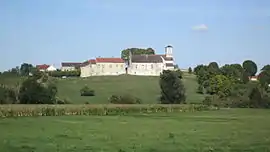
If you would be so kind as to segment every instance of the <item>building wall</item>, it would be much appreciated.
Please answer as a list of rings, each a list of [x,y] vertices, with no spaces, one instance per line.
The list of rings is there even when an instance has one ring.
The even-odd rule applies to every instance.
[[[133,75],[151,76],[159,76],[161,72],[162,72],[164,68],[164,64],[162,63],[132,63],[128,70],[128,74]]]
[[[125,63],[97,63],[95,64],[90,64],[86,66],[82,67],[81,68],[81,77],[98,76],[112,75],[116,75],[125,74]]]
[[[96,75],[116,75],[125,74],[125,63],[97,63],[96,65],[95,72],[96,70]]]
[[[87,77],[91,76],[91,70],[92,72],[91,64],[88,64],[88,65],[81,67],[80,68],[81,72],[80,77]]]
[[[61,71],[75,71],[77,69],[74,67],[61,67]]]
[[[52,65],[48,67],[47,70],[48,71],[56,71],[57,69],[53,66]]]

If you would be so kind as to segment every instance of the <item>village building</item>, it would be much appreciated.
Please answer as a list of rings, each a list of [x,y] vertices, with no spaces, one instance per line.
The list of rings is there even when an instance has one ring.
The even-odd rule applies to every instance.
[[[81,64],[80,71],[81,69],[81,77],[97,76],[114,75],[118,75],[125,74],[125,61],[120,58],[95,58],[97,59],[92,59]]]
[[[48,71],[48,72],[52,71],[56,71],[58,69],[56,68],[52,65],[42,64],[44,65],[37,65],[36,67],[38,70],[43,72]]]
[[[132,52],[130,52],[130,56],[128,61],[124,61],[123,59],[119,58],[98,58],[89,60],[80,64],[81,76],[82,77],[96,76],[109,75],[115,75],[128,74],[132,75],[151,76],[159,76],[162,72],[164,70],[174,70],[173,46],[168,46],[166,47],[165,48],[165,54],[157,55],[132,55]]]
[[[80,67],[82,63],[74,62],[65,62],[61,63],[61,71],[74,71],[80,68]]]
[[[174,70],[174,63],[173,52],[173,48],[172,46],[169,46],[165,47],[165,54],[159,55],[132,55],[132,53],[130,53],[130,56],[128,70],[128,74],[132,75],[151,76],[159,76],[162,72],[164,70]]]

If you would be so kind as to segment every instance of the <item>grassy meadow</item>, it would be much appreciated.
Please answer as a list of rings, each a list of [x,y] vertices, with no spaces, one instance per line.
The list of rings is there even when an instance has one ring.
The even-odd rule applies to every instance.
[[[126,116],[76,116],[32,117],[10,118],[1,119],[0,124],[0,143],[1,151],[6,152],[28,152],[32,151],[41,152],[55,151],[60,152],[83,151],[92,152],[176,152],[183,151],[187,152],[202,151],[208,151],[222,152],[229,151],[233,152],[240,151],[270,151],[270,110],[240,109],[223,109],[218,111],[175,113],[141,114],[130,114]]]
[[[119,76],[98,76],[86,78],[77,78],[57,79],[58,95],[61,98],[66,99],[72,103],[78,104],[87,103],[85,102],[96,104],[104,104],[108,103],[108,99],[111,95],[116,94],[116,95],[121,94],[129,94],[137,97],[141,99],[143,103],[147,104],[151,104],[159,102],[157,100],[160,94],[159,81],[159,77],[138,76],[123,75]],[[203,100],[204,96],[196,93],[197,86],[196,77],[193,75],[188,74],[184,74],[184,78],[183,81],[186,88],[187,98],[187,103],[197,103]],[[80,96],[80,89],[85,86],[86,85],[95,90],[96,96],[92,97],[86,97]],[[0,78],[0,83],[12,85],[21,82],[23,78],[13,78],[7,77],[9,78]]]

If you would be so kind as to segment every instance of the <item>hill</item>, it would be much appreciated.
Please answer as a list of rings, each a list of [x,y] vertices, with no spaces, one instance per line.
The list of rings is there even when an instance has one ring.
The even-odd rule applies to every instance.
[[[153,103],[157,103],[157,99],[160,94],[159,81],[159,77],[134,76],[124,75],[119,76],[100,76],[85,78],[75,78],[57,79],[58,93],[59,97],[66,99],[71,102],[77,104],[85,103],[85,102],[98,104],[99,103],[101,104],[108,103],[108,99],[111,95],[116,94],[129,94],[137,97],[141,99],[143,103],[147,103],[149,104]],[[187,103],[194,103],[202,101],[203,97],[204,96],[196,93],[197,84],[196,79],[194,75],[185,74],[183,81],[186,88],[187,96]],[[86,85],[95,90],[97,96],[91,97],[86,97],[80,96],[80,89]],[[0,83],[10,85],[14,85],[19,82],[21,82],[23,78],[13,77],[9,77],[7,78],[0,78]]]

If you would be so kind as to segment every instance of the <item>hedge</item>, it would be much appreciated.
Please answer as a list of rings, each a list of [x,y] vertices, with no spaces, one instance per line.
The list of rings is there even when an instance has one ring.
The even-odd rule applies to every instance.
[[[155,105],[117,105],[113,104],[103,105],[17,105],[11,104],[13,105],[0,105],[0,117],[10,117],[43,116],[55,116],[78,115],[83,115],[87,116],[92,115],[125,115],[129,113],[145,113],[172,112],[192,112],[196,111],[215,110],[218,108],[201,105],[163,105],[159,104]]]

